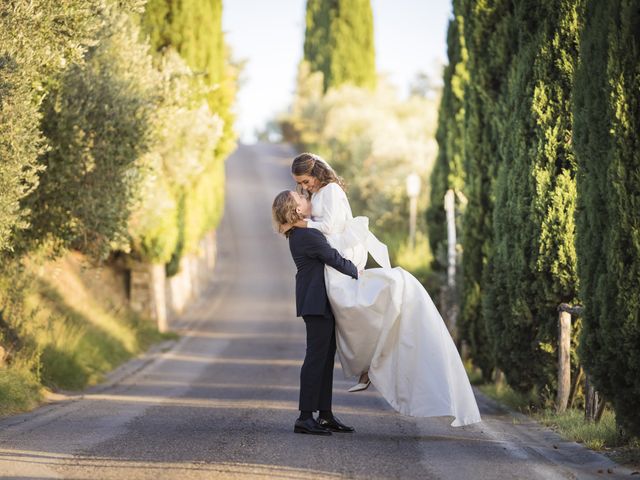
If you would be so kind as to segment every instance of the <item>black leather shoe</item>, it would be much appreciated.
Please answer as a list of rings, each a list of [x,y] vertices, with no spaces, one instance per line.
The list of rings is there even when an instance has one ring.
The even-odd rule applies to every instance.
[[[304,420],[297,419],[295,423],[294,430],[295,433],[299,433],[317,435],[331,435],[331,431],[324,427],[319,425],[313,417],[308,419]]]
[[[346,433],[354,432],[355,430],[353,427],[344,425],[338,418],[334,416],[333,418],[329,420],[325,419],[319,418],[317,423],[321,426],[333,432]]]

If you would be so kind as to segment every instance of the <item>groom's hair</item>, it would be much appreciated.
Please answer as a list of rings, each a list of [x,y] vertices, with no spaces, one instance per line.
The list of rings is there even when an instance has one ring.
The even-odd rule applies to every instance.
[[[344,191],[345,187],[343,179],[339,177],[326,161],[316,154],[306,152],[295,157],[292,163],[291,170],[292,174],[296,176],[304,175],[308,175],[319,180],[322,187],[323,187],[330,183],[337,183]]]
[[[275,230],[279,233],[283,234],[288,238],[291,232],[291,230],[284,232],[282,230],[282,226],[286,224],[293,224],[302,219],[303,217],[296,211],[297,207],[297,203],[291,194],[291,190],[286,190],[279,193],[275,198],[272,205],[272,216]]]

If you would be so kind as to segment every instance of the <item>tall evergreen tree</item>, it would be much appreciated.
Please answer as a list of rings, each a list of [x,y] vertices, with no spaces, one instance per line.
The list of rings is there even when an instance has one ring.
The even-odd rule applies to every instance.
[[[204,75],[207,84],[212,87],[208,99],[211,110],[219,115],[224,121],[224,133],[217,149],[220,156],[226,155],[232,147],[235,136],[233,132],[233,118],[231,107],[235,93],[235,80],[234,75],[227,61],[227,52],[222,29],[222,0],[148,0],[142,22],[144,30],[148,33],[152,49],[160,53],[170,48],[175,49],[195,73]]]
[[[443,78],[444,83],[438,117],[438,126],[436,137],[438,144],[438,155],[430,178],[431,186],[429,207],[426,214],[428,232],[431,249],[435,254],[436,264],[446,249],[446,221],[444,209],[444,196],[447,190],[451,188],[461,192],[464,186],[463,165],[464,91],[468,77],[466,69],[467,54],[463,33],[463,18],[456,14],[458,1],[454,1],[454,16],[449,23],[447,38],[449,64],[445,67]],[[440,264],[435,267],[443,269],[444,265]]]
[[[501,153],[499,149],[501,112],[499,101],[506,89],[505,79],[513,54],[512,36],[514,27],[513,23],[512,2],[507,0],[476,1],[462,0],[460,4],[460,14],[464,19],[464,36],[468,54],[467,68],[470,76],[465,88],[464,153],[465,194],[468,200],[463,218],[462,241],[463,248],[462,265],[462,305],[460,321],[462,336],[469,344],[474,363],[481,368],[484,377],[489,378],[494,366],[494,346],[488,335],[485,310],[486,283],[491,265],[488,259],[491,253],[493,238],[493,189],[496,169],[501,160]]]
[[[324,80],[325,91],[328,87],[329,83],[331,59],[331,52],[329,46],[332,15],[337,4],[337,1],[307,0],[306,9],[306,23],[304,44],[303,48],[304,54],[304,60],[308,62],[311,73],[316,72],[322,72],[324,76]]]
[[[581,344],[582,360],[594,383],[614,405],[617,420],[629,433],[640,435],[640,305],[640,140],[638,136],[640,129],[640,13],[637,1],[617,0],[606,2],[586,0],[585,26],[580,47],[581,64],[577,72],[574,99],[574,143],[579,169],[578,179],[577,244],[581,296],[585,307]]]
[[[223,120],[222,133],[208,162],[203,160],[204,172],[188,186],[173,182],[173,193],[177,217],[175,223],[178,229],[176,247],[167,268],[169,274],[175,273],[179,267],[179,262],[183,254],[196,246],[202,234],[216,226],[221,216],[224,198],[224,167],[223,160],[235,143],[235,135],[233,131],[233,118],[231,107],[235,93],[236,72],[229,62],[222,30],[222,0],[149,0],[142,19],[143,27],[149,35],[152,47],[160,57],[169,49],[177,51],[195,73],[203,76],[208,87],[207,100],[211,111]]]
[[[497,175],[495,194],[493,251],[489,261],[492,266],[487,295],[488,308],[484,311],[495,346],[495,356],[498,366],[505,372],[508,383],[517,390],[527,391],[536,386],[542,391],[554,386],[557,305],[562,302],[575,302],[577,295],[574,212],[576,197],[575,177],[576,164],[571,145],[572,120],[571,103],[574,70],[577,57],[582,2],[573,0],[520,0],[515,2],[514,23],[517,33],[517,53],[509,73],[508,91],[503,97],[505,123],[500,130],[502,156]]]
[[[324,90],[347,83],[363,87],[376,87],[376,77],[373,19],[370,0],[308,0],[306,10],[306,28],[304,46],[304,59],[309,62],[312,72],[321,71],[324,76]]]

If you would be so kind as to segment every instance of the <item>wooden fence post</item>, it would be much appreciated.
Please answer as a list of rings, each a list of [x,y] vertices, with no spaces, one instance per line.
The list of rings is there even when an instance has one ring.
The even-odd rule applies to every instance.
[[[571,406],[576,395],[577,387],[583,372],[579,366],[577,375],[573,382],[571,382],[570,373],[570,351],[571,329],[571,315],[581,315],[583,311],[583,306],[571,306],[565,303],[561,303],[558,308],[559,313],[558,328],[559,335],[558,342],[558,388],[556,404],[556,412],[560,413],[566,410],[567,405]],[[585,373],[584,391],[585,401],[585,420],[598,422],[601,418],[605,405],[604,397],[600,393],[596,391],[591,382],[588,374]]]
[[[447,228],[447,308],[446,313],[447,327],[455,342],[458,343],[458,328],[457,321],[459,313],[456,279],[456,251],[457,239],[455,217],[455,193],[453,189],[449,189],[446,193],[444,199],[444,207],[446,212]]]
[[[603,414],[605,403],[604,399],[601,394],[597,391],[590,381],[588,374],[585,377],[585,420],[599,422]]]
[[[584,372],[582,367],[579,364],[577,373],[573,379],[571,383],[572,384],[568,402],[568,408],[573,408],[574,401]]]
[[[565,411],[569,402],[570,397],[576,393],[572,390],[571,376],[570,352],[571,350],[571,314],[580,315],[583,309],[581,306],[571,306],[565,303],[563,303],[558,306],[559,317],[558,322],[558,387],[556,403],[556,412],[561,413]]]
[[[565,411],[567,407],[570,393],[571,381],[570,349],[571,345],[571,316],[567,311],[560,310],[558,322],[558,331],[559,335],[558,344],[558,381],[556,407],[556,412],[561,413]]]

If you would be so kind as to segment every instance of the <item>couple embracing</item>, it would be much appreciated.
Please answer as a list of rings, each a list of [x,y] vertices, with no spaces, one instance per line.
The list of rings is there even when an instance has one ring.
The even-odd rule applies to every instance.
[[[391,268],[386,246],[370,234],[367,217],[353,217],[342,180],[324,160],[315,154],[303,153],[294,159],[291,170],[299,191],[284,191],[277,195],[272,206],[273,220],[279,231],[288,239],[291,253],[296,266],[296,314],[304,318],[307,335],[307,349],[300,376],[300,417],[295,421],[294,432],[329,436],[333,432],[354,432],[353,428],[342,423],[332,412],[333,366],[336,350],[345,376],[359,379],[350,392],[364,390],[372,383],[391,406],[401,414],[420,417],[449,416],[454,418],[452,426],[467,425],[481,421],[473,392],[456,347],[436,307],[420,282],[402,268]],[[369,253],[381,267],[364,269]]]

